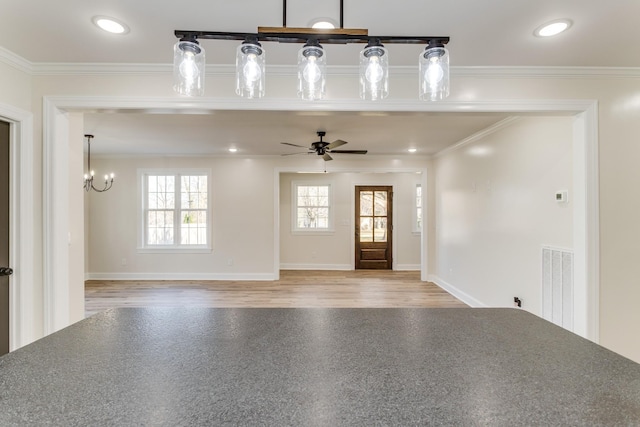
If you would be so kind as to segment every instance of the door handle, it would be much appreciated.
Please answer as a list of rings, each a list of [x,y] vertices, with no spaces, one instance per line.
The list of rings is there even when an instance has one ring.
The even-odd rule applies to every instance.
[[[7,267],[0,267],[0,276],[9,276],[13,274],[13,270],[11,268]]]

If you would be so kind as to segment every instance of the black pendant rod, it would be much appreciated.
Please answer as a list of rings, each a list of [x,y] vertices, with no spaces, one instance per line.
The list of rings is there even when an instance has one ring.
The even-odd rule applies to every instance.
[[[88,173],[89,177],[91,175],[90,158],[90,149],[91,139],[95,136],[91,135],[85,135],[86,138],[87,136],[88,144],[88,154],[87,158],[88,162],[87,163]]]
[[[340,29],[342,29],[344,28],[343,11],[343,5],[344,1],[342,0],[340,0]]]

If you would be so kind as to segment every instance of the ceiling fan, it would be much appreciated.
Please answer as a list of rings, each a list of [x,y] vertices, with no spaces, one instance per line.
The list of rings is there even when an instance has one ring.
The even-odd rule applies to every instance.
[[[317,131],[317,135],[319,136],[320,140],[312,143],[306,152],[291,153],[283,154],[283,156],[299,154],[310,154],[314,153],[320,156],[322,156],[325,161],[333,160],[329,153],[352,154],[367,154],[367,150],[334,150],[338,147],[347,144],[347,142],[339,139],[330,143],[322,140],[326,133],[325,131]],[[307,148],[303,146],[285,142],[280,143],[294,147]]]

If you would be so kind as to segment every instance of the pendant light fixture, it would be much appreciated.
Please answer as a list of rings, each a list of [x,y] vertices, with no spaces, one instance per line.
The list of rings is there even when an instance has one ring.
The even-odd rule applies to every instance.
[[[424,52],[419,55],[419,96],[421,100],[438,101],[443,99],[449,96],[449,53],[442,43],[429,43]]]
[[[360,97],[364,100],[380,100],[388,97],[388,52],[381,43],[379,39],[372,39],[360,53],[360,66],[359,70],[360,78]]]
[[[265,53],[261,45],[255,37],[251,37],[246,40],[237,48],[236,61],[236,94],[243,97],[250,98],[260,98],[264,96],[265,92]]]
[[[202,96],[204,92],[205,62],[205,50],[200,46],[195,37],[183,37],[174,46],[174,65],[173,69],[174,83],[174,90],[181,95],[192,96]]]
[[[85,134],[84,137],[87,138],[88,147],[87,156],[87,170],[88,172],[84,174],[84,183],[83,187],[86,192],[88,192],[92,190],[98,192],[103,192],[107,191],[112,187],[114,180],[114,174],[106,175],[104,177],[104,187],[101,189],[96,188],[94,185],[94,172],[91,168],[90,150],[91,140],[95,136],[90,134]]]
[[[318,100],[323,98],[325,94],[326,76],[326,55],[324,50],[317,40],[310,38],[298,53],[298,95],[301,99],[312,100]]]
[[[287,0],[283,0],[283,27],[259,27],[254,33],[174,30],[174,35],[180,39],[174,48],[174,89],[181,94],[191,96],[204,94],[204,50],[198,43],[197,39],[226,40],[243,40],[236,53],[236,94],[248,98],[262,98],[265,92],[265,50],[259,42],[304,43],[297,56],[298,74],[298,97],[308,100],[322,100],[326,93],[326,52],[321,44],[339,44],[362,43],[367,45],[360,53],[359,64],[360,98],[367,100],[381,100],[387,97],[389,92],[389,53],[383,44],[427,44],[426,49],[419,55],[419,99],[437,102],[449,96],[449,55],[445,45],[450,41],[449,37],[423,36],[368,36],[368,29],[343,28],[343,0],[340,0],[340,28],[326,29],[286,27]]]

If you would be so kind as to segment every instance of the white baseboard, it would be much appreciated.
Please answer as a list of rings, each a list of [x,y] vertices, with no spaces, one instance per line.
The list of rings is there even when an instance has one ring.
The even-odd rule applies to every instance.
[[[349,264],[306,264],[284,263],[280,263],[280,270],[353,270],[353,267]]]
[[[430,282],[432,282],[444,290],[448,292],[466,304],[472,307],[490,307],[465,292],[460,290],[437,276],[433,275],[429,275],[428,280]]]
[[[395,270],[398,271],[420,271],[421,269],[421,265],[419,264],[396,264]]]
[[[239,273],[235,274],[231,273],[85,273],[85,280],[214,280],[237,281],[273,281],[277,278],[271,273]]]

